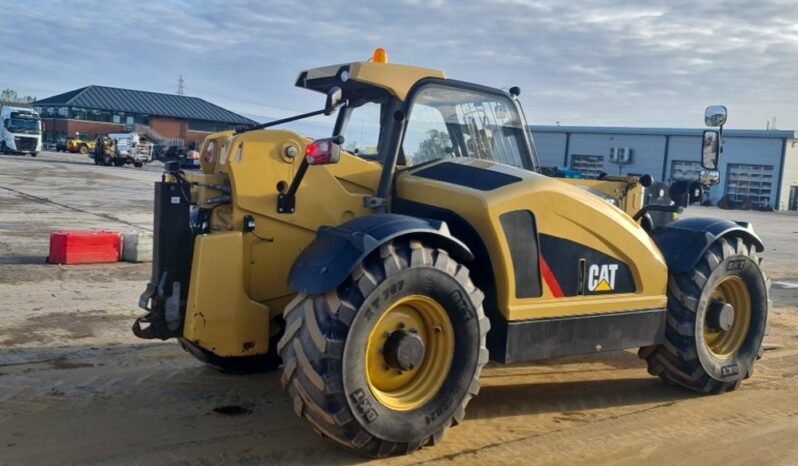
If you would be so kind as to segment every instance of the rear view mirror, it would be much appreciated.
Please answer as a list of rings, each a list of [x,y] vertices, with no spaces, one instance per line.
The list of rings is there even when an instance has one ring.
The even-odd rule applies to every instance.
[[[720,141],[719,132],[715,130],[706,130],[703,132],[702,143],[702,167],[708,170],[713,170],[717,169],[717,165],[720,149]]]
[[[324,114],[328,116],[335,112],[338,108],[345,104],[345,100],[343,98],[343,93],[341,87],[334,86],[328,90],[326,100]]]
[[[725,106],[708,106],[705,111],[705,122],[706,126],[713,127],[719,127],[723,126],[726,122],[727,116],[727,110]]]

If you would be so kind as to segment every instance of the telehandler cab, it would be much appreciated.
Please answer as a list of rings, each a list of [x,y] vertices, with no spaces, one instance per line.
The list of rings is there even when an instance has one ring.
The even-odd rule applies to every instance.
[[[325,109],[255,127],[210,135],[201,148],[202,173],[184,173],[171,165],[155,188],[155,245],[152,278],[139,303],[149,313],[135,322],[133,332],[142,338],[177,338],[184,348],[200,360],[223,371],[282,370],[282,384],[292,398],[296,414],[311,423],[317,433],[357,453],[377,457],[406,453],[440,442],[446,429],[462,421],[468,401],[479,392],[481,370],[488,360],[509,363],[636,348],[651,374],[703,394],[733,391],[751,373],[761,347],[768,313],[768,286],[757,255],[764,247],[749,224],[703,218],[677,219],[674,205],[642,205],[651,177],[605,177],[599,180],[557,179],[542,176],[515,88],[505,91],[449,79],[440,71],[387,63],[386,53],[379,48],[371,60],[302,71],[295,85],[328,94]],[[292,132],[264,128],[308,116],[338,113],[332,138],[313,141]],[[716,169],[726,108],[707,108],[707,123],[722,130],[707,130],[701,149],[705,168]],[[652,222],[653,212],[667,214],[665,222]]]

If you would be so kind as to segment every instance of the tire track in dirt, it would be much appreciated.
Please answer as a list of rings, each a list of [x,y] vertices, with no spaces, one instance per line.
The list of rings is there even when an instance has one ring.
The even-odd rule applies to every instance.
[[[515,440],[407,464],[421,465],[445,461],[452,464],[523,464],[534,458],[534,464],[639,464],[647,462],[678,464],[749,464],[754,461],[760,464],[789,464],[798,459],[798,405],[792,397],[798,378],[795,368],[798,363],[798,354],[794,353],[779,358],[778,367],[790,367],[792,371],[777,378],[745,383],[736,392],[714,396],[699,396],[661,404],[629,413],[557,430],[523,437]],[[674,438],[684,438],[678,448],[672,448]]]

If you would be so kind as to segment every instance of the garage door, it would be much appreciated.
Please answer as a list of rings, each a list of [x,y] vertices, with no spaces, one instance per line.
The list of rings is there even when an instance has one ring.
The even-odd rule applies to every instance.
[[[772,165],[728,164],[728,170],[726,188],[726,194],[731,196],[734,201],[742,201],[748,198],[755,206],[772,206],[771,197],[773,189],[773,183],[774,169]]]

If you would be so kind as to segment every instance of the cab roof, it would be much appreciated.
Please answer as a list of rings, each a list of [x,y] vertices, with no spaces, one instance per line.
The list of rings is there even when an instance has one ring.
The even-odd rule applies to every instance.
[[[333,65],[302,71],[297,78],[296,86],[305,88],[325,93],[333,86],[338,86],[345,90],[356,90],[376,87],[384,89],[404,102],[410,89],[419,81],[426,78],[433,78],[446,79],[445,73],[438,70],[397,64],[368,62],[353,62],[353,63]]]

